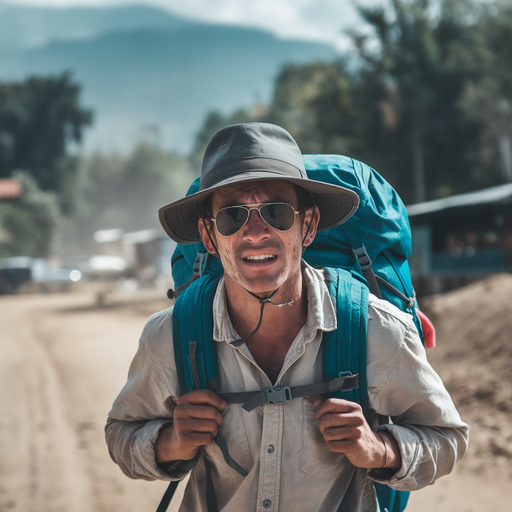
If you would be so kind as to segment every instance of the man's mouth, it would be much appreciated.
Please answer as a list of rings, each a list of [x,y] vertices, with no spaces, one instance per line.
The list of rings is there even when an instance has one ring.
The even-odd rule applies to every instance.
[[[276,258],[276,256],[272,254],[262,254],[260,255],[253,255],[245,257],[244,260],[249,261],[259,261],[257,262],[269,261]]]

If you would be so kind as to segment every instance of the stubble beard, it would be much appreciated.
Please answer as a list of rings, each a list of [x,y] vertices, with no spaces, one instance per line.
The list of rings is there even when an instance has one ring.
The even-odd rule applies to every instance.
[[[272,272],[268,272],[264,275],[260,275],[246,276],[237,266],[234,262],[242,260],[242,255],[247,248],[256,249],[258,247],[242,245],[234,251],[229,248],[224,248],[224,256],[222,259],[226,275],[244,289],[261,296],[266,297],[276,290],[280,288],[288,282],[293,289],[294,275],[300,276],[301,269],[302,247],[295,247],[292,254],[291,261],[286,261]],[[281,244],[274,242],[264,244],[264,249],[272,249],[280,258],[284,259],[286,252]],[[295,290],[291,290],[285,294],[295,295]],[[289,300],[286,296],[284,299]]]

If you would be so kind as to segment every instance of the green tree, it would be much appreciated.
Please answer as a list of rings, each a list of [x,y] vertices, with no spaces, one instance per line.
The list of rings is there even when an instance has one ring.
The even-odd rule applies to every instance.
[[[482,20],[479,5],[469,0],[447,0],[437,3],[426,0],[392,0],[388,8],[360,8],[361,15],[373,32],[373,37],[353,34],[354,41],[364,64],[361,73],[362,97],[366,99],[367,110],[363,120],[363,136],[368,148],[369,157],[391,180],[407,201],[420,201],[480,187],[486,183],[495,185],[497,178],[488,167],[483,174],[479,150],[482,144],[483,124],[480,120],[468,115],[461,102],[470,81],[482,75],[481,62],[482,51],[478,28]]]
[[[80,86],[73,82],[69,73],[64,73],[60,76],[48,77],[32,77],[22,82],[0,83],[0,177],[9,177],[17,169],[23,169],[32,175],[41,189],[55,192],[59,198],[60,206],[64,212],[70,212],[76,199],[75,192],[78,168],[78,160],[67,153],[71,145],[81,143],[84,129],[92,122],[92,112],[82,107],[79,100]]]
[[[478,44],[479,53],[467,57],[479,62],[480,72],[467,82],[461,105],[468,116],[484,126],[483,141],[478,156],[485,174],[488,169],[501,170],[501,180],[508,182],[512,181],[512,161],[511,157],[512,121],[512,58],[512,6],[510,1],[497,1],[483,6],[477,29]]]
[[[366,29],[351,35],[359,61],[348,66],[344,60],[285,66],[277,76],[273,97],[266,112],[256,117],[248,110],[240,110],[229,116],[213,113],[208,116],[199,134],[193,156],[195,162],[199,162],[207,142],[216,129],[233,122],[266,121],[281,125],[291,133],[305,153],[340,153],[359,158],[378,170],[395,187],[406,203],[417,202],[496,185],[505,181],[512,181],[512,70],[512,5],[509,0],[496,0],[483,3],[477,0],[390,0],[384,6],[359,8]]]
[[[303,65],[285,65],[276,79],[273,97],[267,119],[287,129],[294,137],[304,153],[353,153],[358,135],[358,124],[359,112],[355,100],[355,79],[347,72],[345,63],[341,60],[331,63],[319,62]]]
[[[196,137],[196,141],[190,157],[195,168],[199,171],[203,154],[210,139],[217,130],[230,124],[259,121],[275,123],[287,129],[297,141],[304,153],[353,153],[356,146],[358,127],[358,111],[354,101],[355,87],[353,79],[346,70],[345,63],[340,60],[333,63],[317,62],[305,65],[285,65],[276,78],[272,101],[268,107],[258,104],[249,109],[240,109],[228,115],[224,115],[219,112],[212,112],[208,114]]]
[[[44,191],[39,188],[33,176],[24,171],[15,171],[12,177],[21,183],[23,188],[23,195],[20,200],[0,204],[0,225],[2,229],[2,237],[0,241],[0,257],[17,256],[21,255],[35,257],[47,257],[51,255],[62,220],[57,197],[53,192]]]

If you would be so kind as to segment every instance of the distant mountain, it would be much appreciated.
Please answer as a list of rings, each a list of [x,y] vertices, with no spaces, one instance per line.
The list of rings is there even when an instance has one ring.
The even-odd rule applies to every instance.
[[[139,138],[144,127],[160,126],[163,145],[183,150],[188,149],[199,126],[207,112],[214,109],[227,113],[238,107],[251,106],[257,99],[264,101],[270,98],[274,79],[283,63],[303,63],[318,59],[331,59],[335,57],[334,49],[326,45],[303,41],[282,40],[263,30],[199,23],[177,17],[159,9],[137,6],[109,9],[38,9],[0,5],[0,80],[21,79],[31,74],[49,74],[72,70],[74,79],[83,85],[83,103],[96,111],[96,122],[86,142],[88,148],[127,149]]]
[[[109,8],[39,8],[34,6],[13,5],[0,2],[0,48],[24,48],[40,46],[54,40],[90,39],[111,31],[147,28],[175,28],[190,23],[185,19],[153,7],[132,5]]]

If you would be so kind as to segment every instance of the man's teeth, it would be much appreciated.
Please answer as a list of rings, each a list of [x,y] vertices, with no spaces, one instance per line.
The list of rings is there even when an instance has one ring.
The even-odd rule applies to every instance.
[[[261,255],[247,256],[245,259],[249,261],[254,261],[271,259],[275,258],[275,256],[271,254],[263,254]]]

